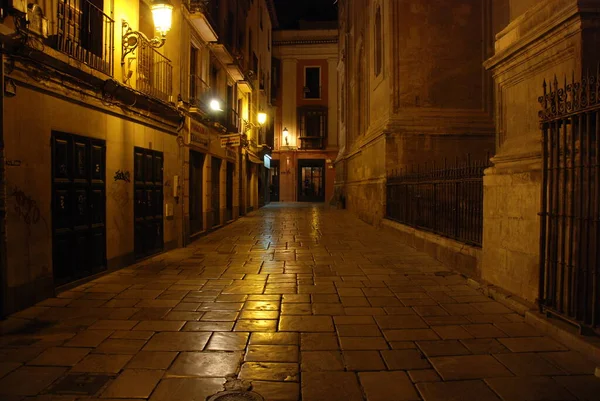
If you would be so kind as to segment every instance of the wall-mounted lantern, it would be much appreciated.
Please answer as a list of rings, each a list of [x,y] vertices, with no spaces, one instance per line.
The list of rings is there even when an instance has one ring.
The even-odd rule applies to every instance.
[[[147,42],[149,46],[156,48],[162,47],[166,41],[166,35],[172,27],[172,19],[173,5],[167,0],[153,0],[151,7],[155,29],[159,35],[151,39],[146,37],[144,33],[132,30],[127,21],[122,20],[122,57],[121,64],[124,65],[125,57],[136,49],[139,45],[140,37]]]
[[[259,112],[257,116],[257,120],[259,125],[261,125],[261,126],[265,124],[267,120],[267,114],[263,112]]]
[[[283,134],[286,145],[287,146],[289,146],[289,132],[287,128],[284,128],[283,130]]]

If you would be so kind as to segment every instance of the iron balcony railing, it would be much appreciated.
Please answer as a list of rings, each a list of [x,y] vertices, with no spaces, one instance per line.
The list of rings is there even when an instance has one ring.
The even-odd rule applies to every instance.
[[[218,19],[218,0],[184,0],[183,3],[184,5],[190,13],[202,13],[206,18],[213,28],[217,28],[216,22]]]
[[[205,111],[207,111],[209,106],[210,96],[211,92],[210,87],[200,76],[195,74],[191,74],[189,81],[189,102],[191,107],[196,107],[201,108]]]
[[[114,21],[99,8],[87,0],[59,0],[57,11],[57,37],[56,46],[58,50],[110,76],[114,74]]]
[[[140,35],[137,51],[137,72],[136,89],[150,96],[161,100],[167,102],[171,100],[172,90],[172,66],[171,61],[160,53],[154,48],[150,46],[150,41]]]
[[[395,172],[388,178],[386,198],[386,214],[387,218],[418,229],[435,233],[468,244],[478,246],[482,245],[483,219],[483,172],[489,165],[489,156],[484,162],[472,162],[469,157],[465,163],[456,162],[453,166],[449,166],[445,161],[442,167],[432,164],[424,167],[414,166],[408,171]]]
[[[308,150],[313,149],[324,149],[324,139],[323,137],[315,136],[307,136],[303,137],[299,137],[301,145],[300,144],[300,149],[304,149]]]

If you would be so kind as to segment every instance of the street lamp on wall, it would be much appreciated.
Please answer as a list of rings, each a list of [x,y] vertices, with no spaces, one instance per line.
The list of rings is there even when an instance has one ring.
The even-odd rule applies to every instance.
[[[289,132],[287,128],[285,127],[283,130],[283,134],[286,145],[287,146],[289,146]]]
[[[168,0],[153,0],[151,7],[155,29],[159,35],[151,39],[141,32],[132,30],[128,22],[124,20],[122,22],[122,57],[121,64],[124,64],[126,56],[135,50],[138,46],[141,38],[147,42],[150,47],[157,48],[162,47],[166,41],[166,35],[172,27],[172,17],[173,7]]]
[[[257,120],[259,125],[262,126],[266,123],[267,119],[267,117],[266,113],[262,112],[259,112],[257,116]]]

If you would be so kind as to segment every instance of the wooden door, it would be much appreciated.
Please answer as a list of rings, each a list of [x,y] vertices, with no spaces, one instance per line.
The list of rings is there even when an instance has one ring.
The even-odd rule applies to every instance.
[[[106,232],[105,223],[106,215],[105,168],[106,148],[105,141],[59,132],[52,132],[52,196],[51,207],[52,211],[53,269],[56,286],[98,273],[106,269]]]
[[[163,240],[163,153],[137,147],[134,150],[134,173],[135,183],[134,215],[135,223],[134,232],[135,254],[138,259],[162,251],[164,247]]]

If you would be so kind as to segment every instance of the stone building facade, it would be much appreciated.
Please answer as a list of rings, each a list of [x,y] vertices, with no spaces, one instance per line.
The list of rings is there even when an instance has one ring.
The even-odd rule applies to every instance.
[[[482,1],[446,0],[432,2],[420,0],[341,0],[339,4],[340,39],[339,43],[340,105],[339,121],[340,151],[336,161],[336,192],[345,196],[348,209],[369,223],[391,225],[385,217],[386,185],[395,170],[417,163],[434,163],[467,155],[480,159],[490,152],[492,166],[486,170],[483,180],[483,242],[481,247],[473,247],[397,224],[393,225],[408,235],[407,239],[451,266],[460,269],[465,257],[473,262],[469,274],[532,303],[537,302],[540,283],[540,201],[542,173],[542,153],[538,98],[542,93],[542,82],[569,76],[578,81],[587,67],[596,70],[598,55],[599,2],[595,0],[486,0]]]
[[[491,33],[487,27],[490,2],[444,0],[434,3],[418,0],[397,1],[387,0],[339,1],[339,27],[340,33],[338,70],[340,75],[340,153],[336,161],[336,189],[346,197],[346,206],[367,222],[377,224],[384,218],[386,178],[395,170],[421,164],[466,157],[481,158],[494,149],[490,76],[481,65],[491,52]]]
[[[338,127],[337,110],[338,92],[337,49],[338,31],[334,29],[326,29],[320,24],[303,23],[300,30],[276,30],[273,40],[274,62],[276,66],[273,76],[275,87],[272,92],[277,109],[275,124],[275,148],[273,154],[273,175],[270,183],[274,199],[281,201],[300,201],[329,202],[333,197],[335,170],[332,164],[338,152]]]
[[[198,235],[221,226],[258,206],[258,166],[247,161],[261,152],[256,112],[270,113],[267,91],[271,58],[270,45],[272,24],[277,24],[271,0],[170,1],[173,7],[171,29],[164,33],[152,15],[152,1],[42,0],[33,2],[3,2],[0,32],[3,50],[2,73],[5,89],[2,104],[0,191],[1,233],[0,271],[1,315],[7,314],[33,304],[78,281],[131,264],[136,261],[185,244]],[[232,144],[220,145],[224,138]]]

